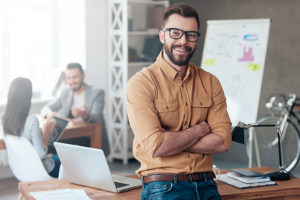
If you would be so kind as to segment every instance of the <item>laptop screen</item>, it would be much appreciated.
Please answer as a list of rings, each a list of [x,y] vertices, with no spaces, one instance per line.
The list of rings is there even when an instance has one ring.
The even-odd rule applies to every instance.
[[[63,178],[73,183],[96,188],[108,191],[115,192],[121,192],[137,188],[142,186],[140,179],[112,175],[108,165],[103,151],[99,149],[68,144],[57,142],[53,142],[63,167]]]

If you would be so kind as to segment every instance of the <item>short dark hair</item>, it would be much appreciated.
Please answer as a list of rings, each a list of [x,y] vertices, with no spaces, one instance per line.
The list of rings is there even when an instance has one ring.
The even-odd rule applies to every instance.
[[[164,15],[164,25],[167,20],[172,14],[176,14],[180,15],[184,17],[194,17],[196,20],[198,24],[198,28],[200,25],[199,18],[197,10],[190,5],[185,3],[174,3],[176,4],[172,4],[165,10]]]
[[[25,78],[20,77],[13,80],[8,91],[7,102],[4,113],[2,117],[2,120],[3,130],[5,134],[9,134],[17,136],[21,136],[31,105],[32,89],[32,84],[30,80],[26,78]]]
[[[84,75],[84,72],[81,65],[78,63],[69,63],[66,68],[66,69],[70,69],[68,70],[73,69],[78,69],[82,75],[83,73]]]

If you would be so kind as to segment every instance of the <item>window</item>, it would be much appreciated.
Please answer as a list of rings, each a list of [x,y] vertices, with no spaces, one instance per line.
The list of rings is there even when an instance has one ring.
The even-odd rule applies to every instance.
[[[29,78],[32,81],[34,93],[50,94],[63,70],[68,62],[79,62],[85,67],[85,23],[84,0],[2,0],[0,3],[0,97],[5,97],[10,83],[14,78],[21,76]]]

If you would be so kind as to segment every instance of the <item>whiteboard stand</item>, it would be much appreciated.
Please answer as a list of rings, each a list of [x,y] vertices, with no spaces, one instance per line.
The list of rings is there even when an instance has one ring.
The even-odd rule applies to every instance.
[[[235,19],[233,20],[208,20],[201,63],[202,68],[216,76],[219,80],[223,88],[226,98],[228,111],[232,124],[234,125],[241,121],[248,123],[256,121],[264,68],[271,20],[269,19]],[[261,166],[258,146],[255,129],[251,128],[249,131],[249,167],[253,166],[253,148],[255,148],[256,157],[258,166]]]
[[[257,140],[256,132],[254,127],[250,127],[252,128],[249,128],[249,155],[248,166],[250,169],[253,165],[253,142],[254,140],[255,149],[257,164],[258,167],[261,167],[261,165],[259,149],[258,145]]]

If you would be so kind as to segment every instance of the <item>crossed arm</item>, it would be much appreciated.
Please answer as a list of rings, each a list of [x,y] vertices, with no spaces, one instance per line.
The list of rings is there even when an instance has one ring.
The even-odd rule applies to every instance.
[[[183,152],[190,152],[202,154],[208,154],[219,153],[228,151],[230,144],[227,137],[223,142],[223,138],[218,134],[212,132],[207,122],[203,121],[183,131],[172,131],[166,130],[157,137],[157,134],[152,134],[155,132],[162,126],[158,116],[158,111],[154,104],[157,93],[156,83],[151,79],[141,73],[131,79],[128,83],[126,93],[126,99],[128,115],[131,126],[135,134],[135,136],[143,145],[147,145],[147,150],[151,151],[153,158],[167,156],[171,156]],[[213,127],[214,131],[221,131],[224,136],[224,131],[227,131],[230,120],[226,110],[226,102],[224,94],[220,84],[216,78],[212,77],[214,82],[212,95],[213,94],[212,100],[213,104],[209,109],[207,116],[208,121],[211,121],[215,124],[220,124],[219,128]],[[164,135],[162,141],[159,147],[156,147],[157,142],[161,140],[161,135]],[[218,116],[218,119],[209,120],[209,115],[214,116]]]
[[[168,131],[164,132],[164,137],[163,141],[153,154],[153,158],[164,156],[171,156],[180,153],[184,151],[195,153],[208,154],[225,152],[228,151],[222,139],[219,135],[211,133],[209,125],[204,121],[203,121],[190,128],[183,131],[177,132]]]

